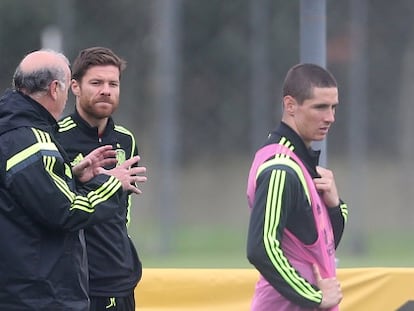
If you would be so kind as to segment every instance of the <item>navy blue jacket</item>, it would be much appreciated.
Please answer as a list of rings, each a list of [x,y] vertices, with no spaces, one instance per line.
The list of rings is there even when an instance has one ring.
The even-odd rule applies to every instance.
[[[57,123],[49,112],[34,100],[17,91],[7,90],[0,100],[0,294],[0,310],[85,311],[89,309],[86,254],[84,234],[82,228],[110,218],[117,210],[123,195],[121,182],[112,176],[98,175],[83,188],[78,188],[72,176],[70,164],[63,150],[54,138]]]

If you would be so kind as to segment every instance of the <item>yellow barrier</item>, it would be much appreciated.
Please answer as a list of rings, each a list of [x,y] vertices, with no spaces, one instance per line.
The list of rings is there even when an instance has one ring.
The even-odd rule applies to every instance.
[[[138,311],[205,311],[209,310],[220,311],[248,311],[254,288],[258,275],[254,269],[144,269],[142,280],[136,288],[135,293]],[[352,269],[338,269],[338,277],[341,281],[344,297],[340,307],[340,311],[396,311],[410,300],[414,301],[414,268],[354,268]],[[402,309],[405,311],[414,310],[414,306]]]

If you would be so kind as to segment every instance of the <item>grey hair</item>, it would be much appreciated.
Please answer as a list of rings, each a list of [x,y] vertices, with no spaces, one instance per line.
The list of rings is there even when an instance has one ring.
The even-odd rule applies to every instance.
[[[55,80],[59,81],[60,88],[64,90],[68,81],[66,81],[66,74],[64,69],[56,65],[52,65],[41,68],[28,72],[22,70],[20,64],[19,64],[14,73],[12,83],[12,87],[16,90],[24,91],[26,93],[30,95],[31,94],[46,92],[51,82]],[[69,65],[69,61],[64,54],[51,50],[41,50],[56,54],[60,57]]]

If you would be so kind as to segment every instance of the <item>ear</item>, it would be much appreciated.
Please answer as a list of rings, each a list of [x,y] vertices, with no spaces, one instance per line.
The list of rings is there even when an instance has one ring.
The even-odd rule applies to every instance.
[[[293,97],[289,95],[288,95],[283,98],[283,104],[285,112],[290,116],[294,116],[296,110],[297,104],[296,100]]]
[[[71,89],[73,94],[77,97],[80,95],[80,86],[78,82],[74,79],[72,79],[71,82]]]
[[[57,88],[61,87],[60,86],[58,81],[56,80],[55,80],[51,82],[49,86],[49,90],[50,94],[54,101],[55,100],[56,100],[58,96],[58,92]]]

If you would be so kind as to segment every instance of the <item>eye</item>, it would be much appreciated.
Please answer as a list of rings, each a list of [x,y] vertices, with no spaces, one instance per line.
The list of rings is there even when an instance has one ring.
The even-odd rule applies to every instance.
[[[324,110],[329,109],[329,105],[323,104],[319,104],[314,106],[316,108],[314,109],[320,110]]]

